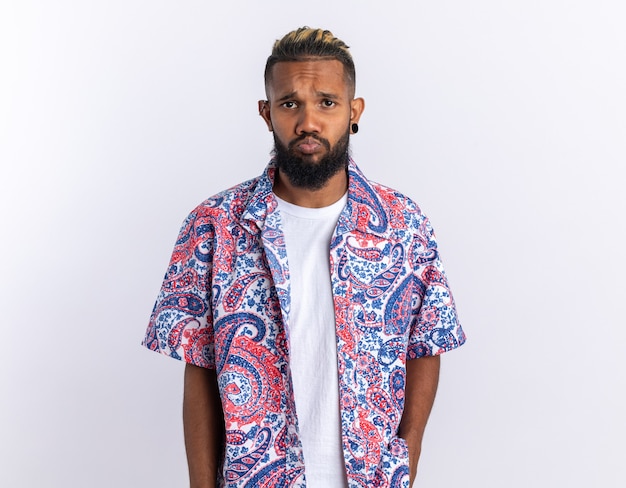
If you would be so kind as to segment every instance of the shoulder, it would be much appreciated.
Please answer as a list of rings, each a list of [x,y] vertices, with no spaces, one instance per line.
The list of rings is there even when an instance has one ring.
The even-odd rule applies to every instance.
[[[233,221],[239,220],[242,214],[254,196],[256,192],[261,177],[255,177],[211,196],[202,202],[190,212],[188,219],[217,219],[221,221],[225,219]]]
[[[377,197],[382,209],[387,216],[389,224],[392,228],[399,229],[405,229],[410,232],[417,233],[424,230],[424,226],[428,224],[428,219],[418,204],[410,197],[399,191],[377,182],[369,181],[370,186]]]
[[[422,214],[421,210],[419,206],[412,198],[397,190],[377,182],[369,181],[369,183],[373,190],[380,198],[382,203],[385,208],[402,208],[408,213],[413,213]]]
[[[383,234],[389,232],[406,236],[418,232],[423,226],[426,218],[419,206],[415,201],[403,193],[383,184],[370,180],[364,175],[355,163],[351,160],[348,167],[350,182],[349,192],[357,211],[359,221],[364,219],[368,221],[367,229]]]

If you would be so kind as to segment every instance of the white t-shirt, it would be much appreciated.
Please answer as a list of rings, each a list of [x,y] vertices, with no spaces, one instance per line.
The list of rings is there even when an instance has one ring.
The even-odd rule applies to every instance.
[[[329,254],[330,241],[339,216],[347,201],[347,192],[343,198],[328,207],[320,208],[299,207],[277,198],[285,239],[291,286],[289,325],[290,362],[300,437],[303,447],[307,488],[324,488],[347,487],[341,437],[338,384],[337,351],[335,329],[335,317],[331,286]]]

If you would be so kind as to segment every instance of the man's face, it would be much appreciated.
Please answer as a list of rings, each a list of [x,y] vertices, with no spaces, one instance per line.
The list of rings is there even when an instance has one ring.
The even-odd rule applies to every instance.
[[[346,80],[343,65],[338,60],[321,59],[293,62],[279,62],[273,68],[267,89],[268,103],[260,102],[260,112],[274,136],[277,162],[279,168],[289,179],[293,185],[310,189],[319,189],[338,171],[346,167],[350,124],[358,121],[363,108],[363,100],[352,100],[353,86]]]

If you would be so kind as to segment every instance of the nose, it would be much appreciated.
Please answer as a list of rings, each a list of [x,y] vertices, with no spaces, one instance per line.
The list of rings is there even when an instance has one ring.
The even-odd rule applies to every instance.
[[[320,125],[320,119],[319,115],[313,106],[303,106],[300,111],[296,127],[296,134],[301,135],[307,133],[319,133],[321,128]]]

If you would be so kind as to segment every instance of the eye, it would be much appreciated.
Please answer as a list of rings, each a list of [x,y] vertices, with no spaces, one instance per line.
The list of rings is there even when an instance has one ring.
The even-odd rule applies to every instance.
[[[322,105],[325,107],[332,107],[336,105],[336,102],[332,100],[328,99],[324,99],[326,100],[323,100]]]
[[[288,102],[285,102],[281,105],[285,108],[292,109],[297,107],[297,106],[296,102],[290,101],[286,101]]]

